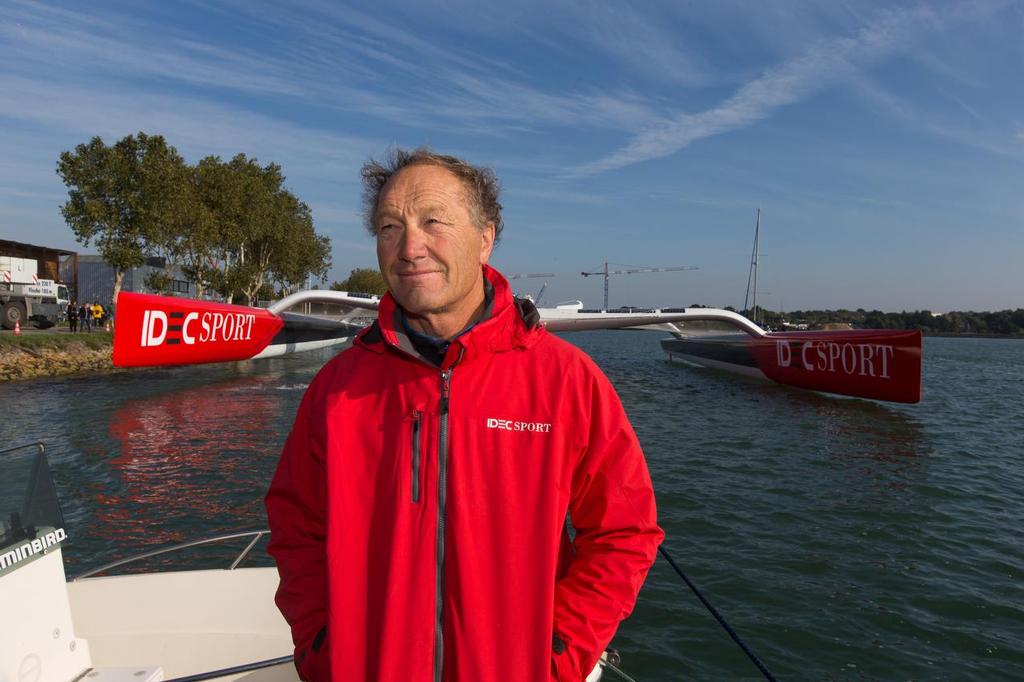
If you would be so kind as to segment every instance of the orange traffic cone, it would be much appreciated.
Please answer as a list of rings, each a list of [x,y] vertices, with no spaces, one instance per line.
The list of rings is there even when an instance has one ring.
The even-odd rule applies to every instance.
[[[21,336],[20,321],[16,320],[14,330],[14,335],[16,336]]]

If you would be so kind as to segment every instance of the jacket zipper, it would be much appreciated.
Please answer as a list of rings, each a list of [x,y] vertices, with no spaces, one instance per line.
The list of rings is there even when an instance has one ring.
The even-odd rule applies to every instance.
[[[438,513],[436,543],[435,620],[434,682],[441,682],[443,670],[443,633],[444,611],[443,606],[444,586],[446,503],[447,456],[448,434],[449,398],[452,369],[441,370],[441,394],[439,424],[438,470]]]
[[[441,392],[439,426],[438,467],[438,516],[436,546],[435,642],[434,682],[442,682],[444,645],[443,634],[444,612],[443,603],[444,595],[445,541],[447,489],[447,467],[449,432],[449,405],[451,377],[454,367],[460,363],[465,352],[465,347],[461,347],[458,357],[451,367],[441,371]]]
[[[412,502],[418,503],[420,499],[420,444],[421,422],[421,416],[419,411],[413,411],[412,436]]]

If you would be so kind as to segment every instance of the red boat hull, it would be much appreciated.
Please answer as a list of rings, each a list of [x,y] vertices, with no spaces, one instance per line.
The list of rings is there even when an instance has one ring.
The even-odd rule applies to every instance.
[[[921,335],[920,331],[865,330],[771,333],[760,338],[744,334],[701,338],[672,339],[661,342],[669,356],[682,356],[704,360],[715,366],[732,366],[746,374],[758,372],[777,383],[812,390],[895,402],[916,403],[921,400]]]

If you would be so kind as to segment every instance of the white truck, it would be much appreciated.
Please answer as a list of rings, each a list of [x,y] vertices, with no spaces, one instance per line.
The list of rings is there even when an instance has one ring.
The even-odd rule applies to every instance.
[[[24,324],[29,320],[34,320],[41,329],[52,326],[64,320],[69,302],[69,294],[66,286],[51,280],[38,278],[38,264],[36,260],[6,256],[0,256],[0,317],[0,322],[5,329],[14,329],[17,323]]]

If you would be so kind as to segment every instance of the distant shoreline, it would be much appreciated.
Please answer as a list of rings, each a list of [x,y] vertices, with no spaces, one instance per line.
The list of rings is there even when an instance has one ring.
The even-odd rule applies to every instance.
[[[112,364],[112,336],[103,332],[95,332],[91,334],[72,334],[65,331],[55,332],[32,331],[17,337],[6,331],[0,335],[0,383],[61,376],[105,374],[121,370]],[[1024,340],[1024,334],[925,332],[924,337],[959,338],[1010,339]]]
[[[928,337],[944,337],[967,338],[1007,339],[1011,339],[1024,340],[1024,334],[1009,334],[987,333],[967,333],[945,332],[923,332],[923,336]]]

